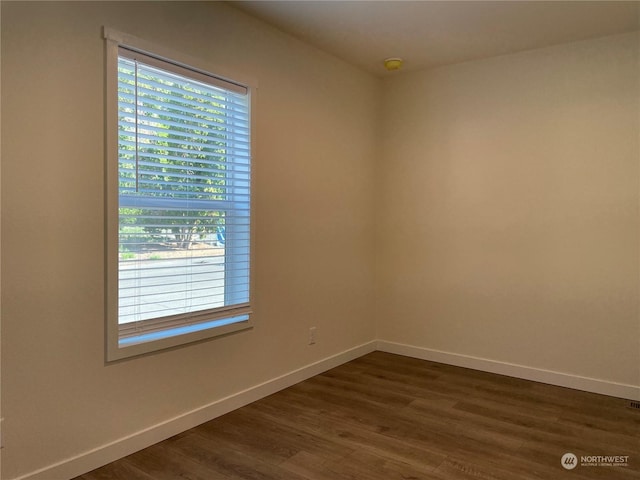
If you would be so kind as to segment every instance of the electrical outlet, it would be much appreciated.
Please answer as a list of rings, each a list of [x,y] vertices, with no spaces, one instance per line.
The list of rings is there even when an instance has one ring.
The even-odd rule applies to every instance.
[[[311,327],[309,330],[309,335],[308,344],[311,345],[315,344],[316,342],[316,327]]]

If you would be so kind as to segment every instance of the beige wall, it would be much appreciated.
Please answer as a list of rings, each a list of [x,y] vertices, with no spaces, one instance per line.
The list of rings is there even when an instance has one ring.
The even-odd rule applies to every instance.
[[[2,339],[2,402],[4,423],[3,478],[10,479],[63,460],[373,339],[373,179],[374,133],[380,81],[219,3],[146,3],[114,2],[60,3],[2,2]],[[255,158],[255,248],[256,328],[247,332],[106,366],[104,362],[103,165],[103,24],[256,79],[259,85]],[[318,344],[307,346],[308,327],[317,326]]]
[[[602,380],[640,386],[640,324],[638,307],[639,241],[639,39],[637,35],[627,34],[446,67],[385,80],[383,116],[383,151],[377,171],[377,338],[392,342]]]

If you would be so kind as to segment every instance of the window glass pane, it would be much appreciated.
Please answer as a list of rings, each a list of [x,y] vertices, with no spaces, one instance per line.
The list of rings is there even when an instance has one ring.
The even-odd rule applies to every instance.
[[[134,324],[136,333],[148,328],[154,331],[149,337],[160,336],[155,320],[173,318],[178,323],[190,324],[189,315],[249,303],[250,194],[249,119],[248,95],[232,91],[121,56],[118,61],[119,274],[119,325]],[[200,326],[224,324],[219,318],[214,322],[199,317]],[[228,314],[231,319],[246,320],[246,315]]]

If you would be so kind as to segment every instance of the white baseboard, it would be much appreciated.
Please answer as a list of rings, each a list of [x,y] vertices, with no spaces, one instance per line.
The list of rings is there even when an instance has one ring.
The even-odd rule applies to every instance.
[[[622,398],[633,400],[640,400],[640,386],[624,384],[552,371],[492,360],[409,345],[379,340],[377,344],[377,350],[436,362],[514,377],[564,387]]]
[[[16,478],[13,480],[63,480],[75,477],[159,442],[208,421],[272,394],[347,362],[374,351],[377,343],[372,341],[337,354],[232,395],[203,406],[138,432],[36,471]]]

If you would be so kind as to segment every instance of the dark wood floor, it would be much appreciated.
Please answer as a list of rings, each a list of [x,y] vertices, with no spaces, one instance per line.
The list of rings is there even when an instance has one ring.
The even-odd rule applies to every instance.
[[[433,479],[438,480],[604,479],[617,480],[640,479],[640,410],[630,408],[625,400],[383,353],[376,352],[353,361],[82,476],[76,480],[136,480],[169,479],[212,480],[218,479],[351,480]],[[564,470],[559,460],[567,452],[575,453],[579,463],[583,455],[629,455],[629,466],[578,466],[572,470]]]

